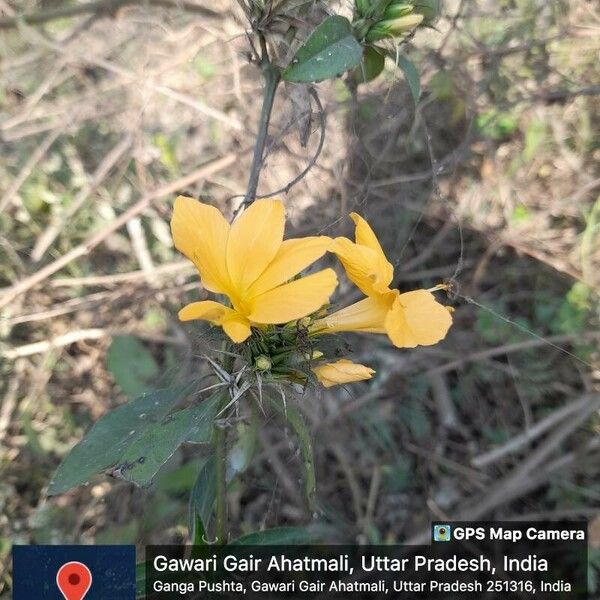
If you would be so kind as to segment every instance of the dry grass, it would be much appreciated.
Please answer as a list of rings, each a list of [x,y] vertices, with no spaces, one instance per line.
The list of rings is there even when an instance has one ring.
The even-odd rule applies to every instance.
[[[412,43],[411,55],[421,69],[425,92],[416,113],[405,85],[390,68],[382,81],[351,96],[339,81],[317,86],[327,115],[326,145],[316,166],[285,198],[294,233],[349,232],[347,213],[355,209],[369,217],[398,266],[400,289],[429,286],[452,276],[457,284],[455,326],[443,345],[416,351],[393,351],[383,339],[353,339],[355,354],[377,364],[378,375],[370,384],[299,400],[315,432],[320,512],[345,538],[378,541],[419,539],[431,518],[479,517],[578,516],[598,520],[598,361],[599,211],[598,80],[600,15],[589,2],[531,2],[449,2],[438,32],[422,32]],[[194,331],[173,318],[186,297],[197,297],[196,275],[173,249],[167,226],[174,192],[185,191],[232,212],[245,188],[261,87],[255,66],[249,63],[243,24],[228,1],[214,4],[212,17],[176,10],[124,8],[113,19],[84,17],[0,32],[0,145],[0,274],[2,403],[0,407],[0,565],[12,542],[173,541],[185,539],[185,488],[194,473],[194,450],[184,449],[153,489],[141,490],[102,477],[58,499],[45,499],[46,484],[62,455],[103,412],[124,400],[106,367],[106,352],[113,335],[126,332],[141,337],[163,366],[176,355],[193,365]],[[263,429],[259,458],[232,494],[231,511],[234,531],[308,521],[291,440],[276,424]],[[271,151],[259,189],[263,194],[286,185],[310,160],[318,141],[317,114],[307,148],[302,147],[287,87],[276,102]],[[10,589],[10,570],[0,566],[0,592]],[[339,302],[354,296],[349,287],[340,291]],[[10,16],[10,3],[0,0],[0,12]],[[488,451],[509,444],[490,458]]]

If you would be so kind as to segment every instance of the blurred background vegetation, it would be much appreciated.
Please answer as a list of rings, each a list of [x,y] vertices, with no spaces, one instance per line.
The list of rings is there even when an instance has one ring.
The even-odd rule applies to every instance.
[[[583,0],[446,1],[436,30],[419,31],[405,48],[421,73],[423,95],[415,110],[408,87],[392,64],[376,83],[348,88],[341,79],[317,86],[328,119],[325,145],[317,165],[285,197],[290,223],[287,235],[350,233],[347,213],[353,209],[368,217],[398,268],[401,291],[454,279],[455,324],[446,340],[436,347],[400,351],[383,338],[352,338],[353,353],[378,369],[371,382],[302,396],[297,401],[314,429],[319,513],[307,513],[295,439],[275,423],[262,429],[257,459],[231,493],[230,516],[236,534],[283,524],[328,523],[345,541],[421,541],[431,519],[587,518],[591,523],[591,562],[600,563],[599,310],[600,230],[600,12],[595,2]],[[261,88],[256,66],[250,63],[242,16],[234,1],[175,3],[97,3],[121,8],[55,18],[56,2],[0,0],[0,567],[0,595],[11,590],[10,551],[11,543],[174,543],[185,541],[188,492],[204,459],[202,450],[190,445],[176,454],[149,490],[102,476],[61,497],[46,499],[48,481],[61,458],[102,413],[170,377],[204,368],[199,358],[203,329],[176,322],[177,308],[202,294],[193,267],[173,249],[168,226],[173,198],[179,191],[210,201],[231,215],[245,189]],[[280,189],[303,170],[318,146],[319,115],[297,115],[306,100],[307,88],[280,88],[260,193]],[[355,289],[342,286],[336,301],[355,299]],[[29,12],[44,17],[36,25],[14,16]],[[79,7],[76,2],[63,2],[58,9]]]

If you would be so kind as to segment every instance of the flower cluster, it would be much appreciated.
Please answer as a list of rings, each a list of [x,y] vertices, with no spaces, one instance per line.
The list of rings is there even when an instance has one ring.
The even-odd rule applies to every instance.
[[[283,204],[279,199],[256,200],[231,226],[217,208],[180,195],[176,200],[171,225],[175,247],[195,263],[205,290],[227,297],[226,303],[209,300],[191,303],[179,311],[180,320],[205,320],[222,328],[231,341],[242,346],[242,351],[258,372],[270,373],[273,378],[297,382],[307,381],[299,365],[304,362],[324,386],[370,379],[374,372],[371,368],[343,359],[328,363],[324,354],[317,346],[325,335],[341,332],[385,333],[396,347],[405,348],[435,344],[444,338],[452,322],[449,309],[437,302],[431,292],[423,289],[404,293],[392,288],[393,270],[374,232],[363,218],[353,212],[351,216],[356,226],[354,242],[342,236],[334,239],[324,236],[284,239],[285,216]],[[335,270],[328,268],[303,276],[299,274],[329,251],[336,255],[349,278],[365,295],[364,299],[334,312],[329,312],[329,302],[338,282]]]
[[[440,0],[414,0],[410,2],[406,0],[356,0],[355,19],[353,24],[355,32],[358,38],[372,44],[384,40],[393,40],[411,33],[420,25],[431,25],[440,12]]]

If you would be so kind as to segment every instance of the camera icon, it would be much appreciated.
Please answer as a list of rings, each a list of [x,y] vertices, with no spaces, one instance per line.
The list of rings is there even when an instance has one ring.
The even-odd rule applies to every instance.
[[[447,542],[451,541],[452,537],[451,530],[451,526],[446,524],[442,524],[438,525],[433,525],[433,540],[436,542]]]

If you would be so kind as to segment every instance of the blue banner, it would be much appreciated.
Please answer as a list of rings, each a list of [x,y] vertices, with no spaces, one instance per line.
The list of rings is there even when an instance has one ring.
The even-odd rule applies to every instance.
[[[13,562],[13,600],[92,600],[135,600],[135,571],[136,559],[135,546],[117,546],[109,545],[87,546],[25,546],[15,545],[12,550]],[[65,567],[59,575],[60,567]],[[58,586],[63,588],[62,593]]]

